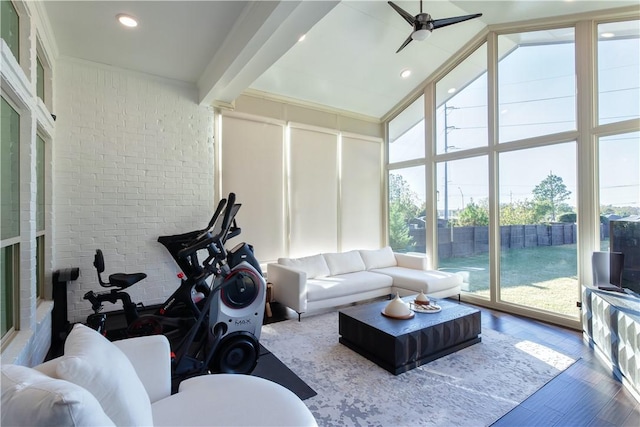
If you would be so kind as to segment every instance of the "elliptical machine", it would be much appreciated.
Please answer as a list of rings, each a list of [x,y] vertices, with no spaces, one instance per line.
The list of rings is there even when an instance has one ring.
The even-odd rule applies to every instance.
[[[250,244],[240,243],[227,253],[224,244],[227,239],[241,233],[234,219],[241,205],[235,203],[235,194],[230,193],[227,201],[221,200],[208,229],[176,236],[167,236],[157,239],[167,248],[186,275],[180,286],[156,314],[139,316],[129,324],[129,332],[133,335],[147,335],[160,332],[168,337],[174,354],[172,371],[174,381],[205,373],[250,373],[256,365],[259,353],[259,341],[266,299],[266,284]],[[194,302],[191,297],[193,288],[205,296],[198,302]],[[207,251],[207,258],[201,264],[197,255],[199,251]],[[190,316],[167,317],[167,314],[185,313],[185,309]],[[217,218],[224,207],[222,222]],[[208,278],[212,278],[211,285],[207,285]],[[115,292],[127,293],[120,289]]]
[[[127,327],[126,337],[166,333],[171,340],[171,335],[182,336],[198,316],[203,305],[202,301],[210,291],[209,284],[195,280],[203,271],[197,252],[186,258],[177,258],[177,252],[210,234],[219,234],[222,229],[222,212],[228,200],[222,198],[206,228],[182,234],[169,236],[159,236],[158,241],[164,245],[182,270],[178,275],[181,284],[152,314],[139,318],[138,309],[145,309],[142,303],[133,303],[126,289],[147,277],[146,273],[120,273],[110,274],[108,283],[103,281],[101,275],[105,269],[104,259],[101,249],[96,250],[94,262],[100,285],[106,288],[114,288],[109,291],[101,292],[88,291],[83,298],[91,302],[94,313],[87,317],[87,325],[106,335],[106,315],[102,312],[104,302],[116,303],[122,301]],[[231,216],[232,221],[227,236],[222,237],[224,241],[241,233],[235,220],[235,216],[241,205],[237,204],[232,207]]]

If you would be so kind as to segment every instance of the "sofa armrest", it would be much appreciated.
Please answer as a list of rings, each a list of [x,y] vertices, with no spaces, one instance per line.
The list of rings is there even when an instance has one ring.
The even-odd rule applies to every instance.
[[[273,284],[274,299],[299,313],[305,312],[307,308],[307,288],[306,286],[307,276],[306,272],[289,267],[274,263],[267,264],[267,280]]]
[[[424,255],[418,255],[399,253],[394,253],[398,266],[401,267],[419,270],[428,270],[428,258]]]
[[[171,395],[171,351],[169,343],[167,339],[164,335],[154,335],[125,339],[112,342],[128,357],[149,396],[151,403]]]

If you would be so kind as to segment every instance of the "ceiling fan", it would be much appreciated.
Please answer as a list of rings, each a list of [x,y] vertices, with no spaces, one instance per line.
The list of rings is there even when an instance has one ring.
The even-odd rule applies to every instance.
[[[413,26],[414,30],[395,53],[398,53],[405,47],[413,40],[423,41],[430,35],[433,30],[482,16],[482,13],[433,20],[429,14],[422,12],[422,0],[420,0],[420,14],[413,16],[389,0],[388,4],[402,16],[409,24]]]

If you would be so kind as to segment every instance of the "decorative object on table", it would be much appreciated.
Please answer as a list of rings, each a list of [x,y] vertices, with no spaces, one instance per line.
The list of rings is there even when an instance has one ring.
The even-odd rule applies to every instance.
[[[388,317],[398,319],[408,319],[413,318],[415,314],[405,302],[400,298],[399,293],[396,293],[396,297],[387,304],[382,311],[382,314]]]
[[[430,302],[429,298],[425,295],[423,291],[421,291],[420,294],[417,295],[414,301],[415,304],[418,305],[425,306],[430,304]]]
[[[433,302],[421,291],[416,297],[409,305],[411,309],[415,312],[422,313],[436,313],[441,311],[441,307]]]
[[[419,313],[437,313],[441,311],[441,307],[438,305],[431,303],[433,304],[425,305],[419,305],[414,302],[410,304],[412,311]]]

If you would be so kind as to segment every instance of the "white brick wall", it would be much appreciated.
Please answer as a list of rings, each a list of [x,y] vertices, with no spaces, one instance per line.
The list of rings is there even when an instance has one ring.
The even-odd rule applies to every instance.
[[[197,91],[196,86],[72,59],[63,59],[57,62],[55,84],[55,112],[57,116],[54,152],[54,227],[53,245],[55,269],[80,267],[80,278],[68,286],[69,321],[84,321],[91,312],[90,304],[81,298],[88,290],[101,291],[93,264],[95,249],[103,249],[107,274],[118,272],[146,272],[148,278],[129,289],[133,300],[150,304],[162,302],[178,285],[176,264],[163,246],[157,242],[157,236],[191,231],[205,227],[214,209],[213,116],[209,108],[197,105]]]

